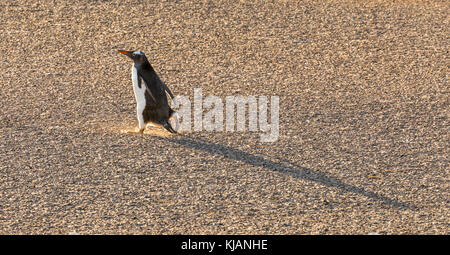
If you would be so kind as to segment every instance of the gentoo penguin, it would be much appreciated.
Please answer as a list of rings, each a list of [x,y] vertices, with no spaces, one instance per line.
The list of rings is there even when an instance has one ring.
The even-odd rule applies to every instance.
[[[118,52],[128,56],[134,61],[134,65],[132,67],[132,76],[133,88],[137,104],[137,115],[139,128],[138,132],[143,133],[144,130],[147,123],[152,123],[157,125],[161,125],[167,130],[172,133],[177,133],[170,124],[169,119],[176,112],[170,108],[165,92],[167,92],[173,100],[173,94],[165,84],[158,76],[146,57],[145,54],[138,50],[136,51],[131,51],[119,50]]]

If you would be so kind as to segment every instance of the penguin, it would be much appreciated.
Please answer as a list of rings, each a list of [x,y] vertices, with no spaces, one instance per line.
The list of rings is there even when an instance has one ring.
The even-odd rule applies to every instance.
[[[144,53],[139,50],[133,51],[118,50],[118,52],[131,58],[134,62],[132,69],[132,80],[137,106],[138,132],[142,134],[147,123],[149,123],[163,126],[168,131],[171,133],[176,133],[169,122],[169,120],[176,112],[169,106],[166,91],[172,99],[174,98],[173,94],[164,82],[160,79],[148,60]]]

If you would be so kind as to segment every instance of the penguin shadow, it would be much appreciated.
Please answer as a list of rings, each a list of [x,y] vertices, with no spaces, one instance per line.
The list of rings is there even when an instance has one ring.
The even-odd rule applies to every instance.
[[[418,210],[418,208],[414,205],[402,202],[353,185],[347,184],[337,178],[329,176],[319,171],[306,168],[288,160],[284,160],[277,157],[276,161],[264,158],[226,145],[213,143],[197,138],[194,139],[181,134],[175,136],[167,137],[155,136],[155,138],[167,141],[197,150],[199,150],[214,154],[238,161],[254,166],[263,167],[269,170],[278,172],[289,175],[295,178],[314,182],[332,188],[337,188],[344,191],[364,196],[371,199],[381,201],[388,205],[401,209]]]

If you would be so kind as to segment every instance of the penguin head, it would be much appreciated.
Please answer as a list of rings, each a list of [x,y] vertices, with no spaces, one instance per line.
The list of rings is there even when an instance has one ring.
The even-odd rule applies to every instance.
[[[137,66],[138,65],[143,64],[143,63],[148,62],[148,61],[144,53],[139,50],[135,51],[132,51],[118,50],[118,52],[123,54],[131,58]]]

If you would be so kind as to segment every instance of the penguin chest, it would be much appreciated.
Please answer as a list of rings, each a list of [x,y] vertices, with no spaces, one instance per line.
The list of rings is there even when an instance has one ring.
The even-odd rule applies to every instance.
[[[146,86],[143,80],[138,75],[136,68],[133,65],[132,72],[132,76],[133,88],[137,104],[137,106],[138,110],[142,110],[145,108],[146,104],[145,91],[146,93]]]

